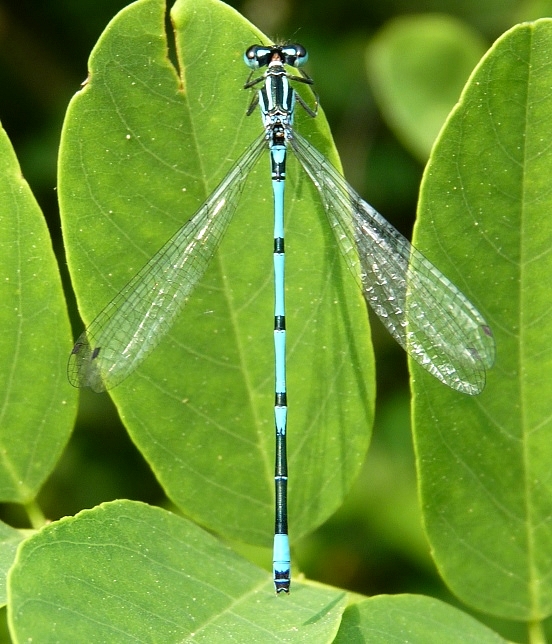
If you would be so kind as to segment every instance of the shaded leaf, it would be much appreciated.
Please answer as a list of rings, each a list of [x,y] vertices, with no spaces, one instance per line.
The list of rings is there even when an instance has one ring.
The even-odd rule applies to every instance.
[[[367,52],[367,62],[370,82],[384,117],[406,147],[421,160],[425,162],[437,135],[454,104],[469,75],[487,48],[481,37],[465,23],[451,16],[435,14],[400,16],[386,24],[369,45]]]
[[[341,627],[335,640],[335,644],[351,644],[367,642],[371,644],[388,644],[392,642],[407,642],[411,644],[470,644],[505,644],[505,640],[470,616],[438,600],[424,596],[408,595],[385,596],[381,595],[354,604],[348,607],[343,616]]]

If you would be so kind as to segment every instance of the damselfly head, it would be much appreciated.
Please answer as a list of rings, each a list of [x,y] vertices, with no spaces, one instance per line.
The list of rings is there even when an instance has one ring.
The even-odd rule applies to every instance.
[[[295,43],[293,44],[268,46],[254,45],[247,49],[244,55],[244,62],[252,69],[258,69],[264,67],[268,67],[271,62],[275,61],[279,61],[284,64],[294,67],[300,67],[306,63],[308,58],[308,54],[305,48],[299,44]]]

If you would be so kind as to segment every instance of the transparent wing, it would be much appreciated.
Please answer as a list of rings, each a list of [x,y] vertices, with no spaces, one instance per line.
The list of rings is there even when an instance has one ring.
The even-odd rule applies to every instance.
[[[191,293],[204,274],[211,259],[220,242],[235,211],[248,174],[267,145],[264,132],[246,151],[198,211],[148,262],[115,297],[80,336],[74,346],[68,362],[68,379],[76,387],[88,387],[98,392],[114,387],[125,379],[153,350],[170,329]]]
[[[466,297],[421,253],[415,248],[388,222],[356,193],[321,153],[297,132],[288,132],[289,142],[300,162],[318,189],[328,218],[342,252],[367,301],[391,334],[416,361],[439,380],[453,389],[472,395],[480,393],[485,386],[485,371],[494,363],[495,345],[491,330],[481,315]]]

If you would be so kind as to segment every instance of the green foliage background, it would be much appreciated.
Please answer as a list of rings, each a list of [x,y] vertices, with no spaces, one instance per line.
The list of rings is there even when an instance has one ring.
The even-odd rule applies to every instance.
[[[307,46],[310,56],[309,68],[334,135],[348,180],[403,233],[410,234],[428,141],[407,141],[396,121],[392,132],[375,100],[385,101],[384,81],[373,70],[370,85],[365,65],[366,47],[372,40],[374,56],[381,55],[376,36],[390,20],[410,14],[438,13],[461,18],[484,49],[508,28],[520,21],[550,15],[551,9],[546,2],[499,1],[393,0],[382,3],[354,0],[344,3],[333,0],[290,2],[250,0],[246,2],[229,2],[272,38],[299,40]],[[402,352],[376,322],[373,328],[376,354],[378,395],[374,435],[366,466],[346,505],[324,526],[297,545],[295,555],[299,566],[309,577],[369,595],[402,592],[424,593],[456,603],[435,571],[421,527],[409,426],[409,399],[406,360]],[[13,143],[23,171],[48,219],[62,269],[64,264],[54,186],[58,137],[67,104],[86,76],[89,52],[109,21],[127,1],[87,0],[56,2],[24,0],[1,3],[0,21],[0,118]],[[107,396],[82,393],[78,427],[56,471],[38,499],[49,519],[56,519],[111,499],[128,498],[163,504],[163,495],[152,474],[126,435]],[[3,519],[12,524],[23,522],[15,507],[3,506]],[[513,627],[482,618],[509,638],[521,637]],[[74,329],[80,331],[81,324],[73,306]],[[73,474],[79,472],[77,486]]]

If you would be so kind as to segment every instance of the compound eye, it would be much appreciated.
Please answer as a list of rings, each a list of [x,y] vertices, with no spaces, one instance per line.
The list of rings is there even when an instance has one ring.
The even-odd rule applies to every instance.
[[[246,65],[253,69],[258,69],[262,67],[268,66],[272,56],[272,48],[264,46],[253,45],[246,50],[244,54],[244,60]]]
[[[296,67],[300,67],[306,63],[308,59],[308,53],[304,47],[301,44],[295,43],[282,47],[282,54],[285,59],[285,63],[291,66]]]

